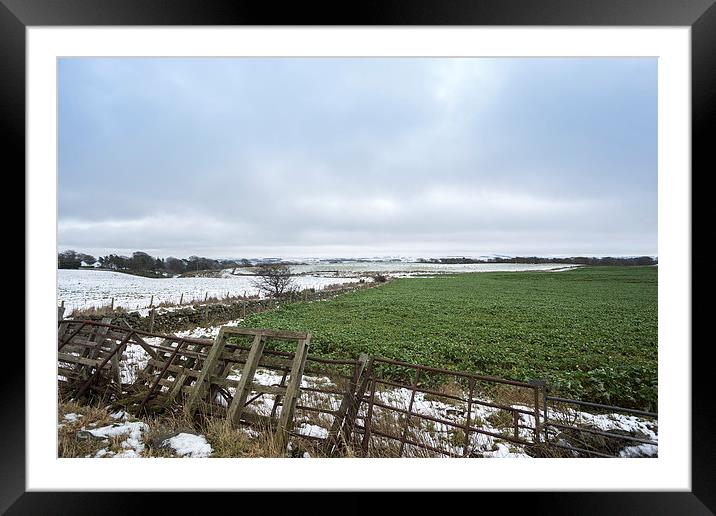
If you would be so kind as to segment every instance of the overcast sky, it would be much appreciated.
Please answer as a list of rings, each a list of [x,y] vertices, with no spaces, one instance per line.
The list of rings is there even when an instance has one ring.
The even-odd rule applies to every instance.
[[[61,59],[59,65],[59,246],[96,255],[141,250],[160,256],[196,254],[211,257],[305,256],[604,255],[657,254],[657,60],[652,58],[588,59],[422,59],[327,59],[323,58],[143,59]]]

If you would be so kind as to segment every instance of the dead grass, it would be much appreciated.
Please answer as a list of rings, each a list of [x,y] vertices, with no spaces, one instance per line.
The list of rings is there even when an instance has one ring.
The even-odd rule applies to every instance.
[[[93,456],[97,451],[108,446],[107,440],[89,437],[85,439],[78,437],[77,433],[84,427],[99,427],[106,426],[114,422],[107,409],[99,406],[88,406],[72,402],[68,403],[60,403],[58,409],[58,458],[64,458]],[[72,413],[80,415],[75,421],[65,421],[64,416]]]
[[[204,430],[205,435],[214,450],[211,457],[279,457],[271,440],[261,432],[258,439],[253,439],[242,429],[233,428],[227,420],[223,419],[208,419],[205,425]]]
[[[127,310],[122,307],[116,307],[112,308],[109,304],[104,306],[84,308],[82,309],[73,309],[69,316],[74,319],[79,319],[96,317],[113,316],[119,315],[127,313]]]
[[[513,412],[501,409],[500,409],[492,414],[486,417],[487,421],[495,428],[499,429],[503,429],[512,428],[514,423],[513,418]]]
[[[494,403],[511,406],[518,405],[533,407],[535,402],[534,390],[530,388],[506,384],[496,384],[493,396]],[[539,406],[541,406],[543,402],[542,395],[539,396]]]
[[[439,384],[431,389],[435,391],[447,395],[461,398],[465,400],[467,399],[468,395],[460,384],[456,382],[449,382],[444,384]],[[427,401],[436,401],[451,405],[458,406],[466,404],[466,401],[459,401],[454,399],[432,394],[424,394],[424,399]]]

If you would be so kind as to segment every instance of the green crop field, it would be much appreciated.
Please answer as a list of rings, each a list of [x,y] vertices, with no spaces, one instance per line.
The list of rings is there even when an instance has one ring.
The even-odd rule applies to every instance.
[[[645,409],[656,409],[657,395],[657,267],[585,267],[576,270],[561,272],[472,273],[426,278],[399,279],[379,287],[352,292],[328,301],[286,304],[274,311],[251,315],[242,326],[308,331],[312,333],[311,354],[328,357],[353,357],[365,353],[420,364],[520,380],[545,379],[556,393],[584,400]]]

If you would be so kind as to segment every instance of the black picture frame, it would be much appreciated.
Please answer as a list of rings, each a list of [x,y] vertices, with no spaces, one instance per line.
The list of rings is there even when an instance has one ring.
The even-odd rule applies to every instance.
[[[692,178],[704,176],[716,169],[707,128],[716,126],[716,0],[457,0],[449,1],[431,0],[363,2],[354,4],[297,2],[278,7],[268,2],[160,0],[0,0],[0,121],[5,148],[5,162],[15,163],[6,172],[25,170],[25,29],[30,26],[149,25],[442,25],[691,26],[692,120]],[[714,444],[713,388],[709,386],[712,366],[708,355],[709,341],[692,341],[692,488],[691,492],[547,493],[479,493],[480,504],[521,507],[532,513],[570,514],[713,514],[716,509],[716,448]],[[3,420],[0,442],[0,510],[12,514],[123,514],[140,508],[138,497],[147,498],[147,493],[53,493],[25,492],[25,368],[6,369],[0,380],[0,414]],[[163,510],[187,509],[194,498],[186,493],[174,493],[162,500]],[[445,511],[453,502],[443,497],[412,495],[424,512],[434,506]],[[366,498],[356,492],[341,495],[341,506],[358,513]],[[17,355],[13,363],[24,364],[24,349],[3,350]],[[300,506],[305,493],[294,493],[287,502]],[[222,502],[232,495],[212,493],[212,502]],[[705,308],[693,303],[692,316]],[[282,497],[270,496],[274,509]]]

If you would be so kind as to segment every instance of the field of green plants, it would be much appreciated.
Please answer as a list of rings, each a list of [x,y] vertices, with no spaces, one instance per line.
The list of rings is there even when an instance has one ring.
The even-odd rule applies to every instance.
[[[243,322],[243,326],[309,331],[313,334],[310,353],[327,357],[354,357],[362,353],[426,365],[520,380],[545,379],[555,393],[584,400],[652,410],[657,408],[657,267],[585,267],[565,272],[526,272],[461,274],[428,278],[404,278],[377,287],[349,293],[329,301],[286,304],[274,311],[251,315]],[[397,369],[392,374],[400,377],[401,371]]]

